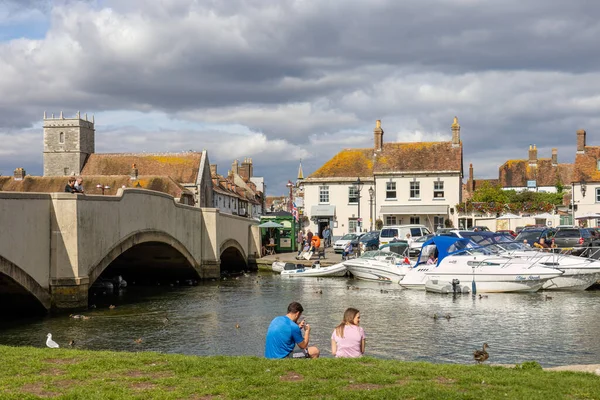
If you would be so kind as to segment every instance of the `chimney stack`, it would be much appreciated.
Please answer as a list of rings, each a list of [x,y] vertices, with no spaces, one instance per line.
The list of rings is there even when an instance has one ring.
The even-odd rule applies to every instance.
[[[244,160],[241,165],[239,169],[239,174],[245,181],[249,181],[249,180],[253,175],[252,166],[252,162],[251,158],[244,158]]]
[[[582,129],[578,130],[577,129],[576,135],[577,133],[577,154],[581,154],[585,153],[586,141],[586,131]]]
[[[459,147],[460,145],[460,125],[459,125],[457,117],[455,115],[453,122],[451,126],[452,136],[452,147]]]
[[[381,120],[377,120],[376,123],[376,127],[374,130],[374,150],[377,152],[381,152],[383,149],[383,136],[384,132],[381,127]]]
[[[558,165],[557,154],[557,150],[558,149],[554,148],[552,150],[552,166],[556,166]]]
[[[534,145],[530,145],[529,150],[529,164],[532,165],[537,165],[537,148],[535,144]]]
[[[468,186],[468,190],[471,194],[474,190],[474,182],[473,165],[471,162],[469,166]]]
[[[232,164],[232,174],[239,174],[239,166],[237,158]]]
[[[14,170],[14,180],[18,181],[23,180],[26,175],[26,171],[22,168],[20,167]]]
[[[135,163],[131,165],[133,166],[132,167],[130,173],[130,179],[133,180],[137,180],[138,178],[138,170]]]
[[[217,164],[210,164],[210,168],[211,176],[213,176],[217,175]]]

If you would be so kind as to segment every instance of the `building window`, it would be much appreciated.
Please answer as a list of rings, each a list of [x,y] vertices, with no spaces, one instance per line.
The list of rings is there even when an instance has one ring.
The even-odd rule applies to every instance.
[[[387,225],[396,225],[397,223],[397,221],[396,216],[387,215],[385,218],[386,222],[384,223]]]
[[[327,186],[320,186],[319,189],[319,203],[329,203],[329,187]]]
[[[64,132],[60,132],[59,135],[59,142],[60,144],[64,144],[65,143],[65,139]]]
[[[386,199],[395,199],[397,198],[396,191],[396,183],[394,182],[387,182],[386,185]]]
[[[442,181],[438,181],[434,182],[434,198],[444,198],[444,182]]]
[[[596,188],[596,202],[599,202],[600,204],[600,188]]]
[[[434,216],[434,230],[436,230],[439,228],[443,228],[444,226],[444,217],[442,217]]]
[[[410,217],[410,224],[420,224],[420,217],[416,216],[418,217]]]
[[[349,219],[348,225],[349,227],[349,233],[353,233],[357,232],[358,227],[357,220],[358,219]]]
[[[65,176],[69,174],[69,169],[70,168],[66,167],[64,169],[64,174]]]
[[[358,195],[359,197],[358,191],[356,186],[350,186],[349,189],[349,197],[348,202],[352,204],[357,204],[358,202]]]
[[[420,182],[416,181],[412,181],[411,183],[410,181],[410,198],[412,199],[416,199],[420,198]]]

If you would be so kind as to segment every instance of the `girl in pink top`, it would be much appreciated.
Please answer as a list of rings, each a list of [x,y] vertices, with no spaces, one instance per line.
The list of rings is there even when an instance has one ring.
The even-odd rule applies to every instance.
[[[365,336],[363,328],[359,326],[360,322],[360,311],[354,308],[349,308],[345,311],[342,323],[336,327],[332,334],[331,338],[332,354],[337,358],[348,357],[352,358],[356,357],[360,357],[364,354],[365,348]]]

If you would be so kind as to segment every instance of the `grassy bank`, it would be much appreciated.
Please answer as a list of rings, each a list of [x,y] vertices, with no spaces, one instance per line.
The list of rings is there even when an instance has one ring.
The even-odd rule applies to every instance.
[[[169,399],[290,398],[373,399],[392,398],[439,399],[600,399],[600,377],[590,374],[570,372],[544,372],[535,364],[518,369],[485,366],[437,365],[425,363],[410,363],[369,358],[346,360],[327,359],[311,360],[282,360],[274,361],[253,357],[199,357],[150,353],[99,352],[59,349],[16,348],[0,346],[0,399],[46,398],[85,399]]]

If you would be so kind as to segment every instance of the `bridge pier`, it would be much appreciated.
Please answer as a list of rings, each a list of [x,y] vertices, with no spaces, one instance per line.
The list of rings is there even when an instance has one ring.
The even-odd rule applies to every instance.
[[[71,309],[88,308],[88,301],[89,277],[81,277],[79,278],[64,278],[52,279],[50,283],[50,289],[52,309],[56,310],[67,309]]]

